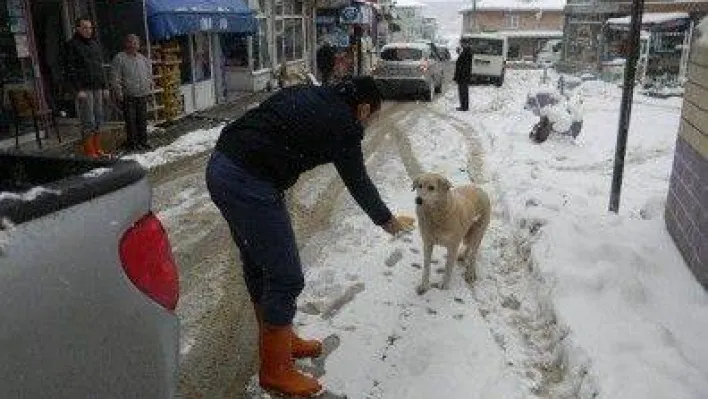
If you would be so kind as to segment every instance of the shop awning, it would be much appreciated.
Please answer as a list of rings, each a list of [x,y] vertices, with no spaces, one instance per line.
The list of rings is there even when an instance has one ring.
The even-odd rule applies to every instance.
[[[257,21],[252,10],[241,0],[146,0],[147,16],[150,36],[154,39],[165,39],[176,36],[198,32],[227,32],[239,34],[246,36],[255,34],[257,30]]]

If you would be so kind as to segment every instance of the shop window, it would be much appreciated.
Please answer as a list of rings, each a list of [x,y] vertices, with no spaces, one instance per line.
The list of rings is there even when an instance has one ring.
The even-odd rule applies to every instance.
[[[654,51],[658,53],[675,53],[680,51],[680,46],[683,45],[684,39],[684,32],[661,32],[654,35]]]
[[[285,61],[292,61],[302,59],[304,55],[304,39],[303,22],[302,18],[288,18],[276,20],[276,34],[277,60],[279,64]]]
[[[257,35],[253,36],[252,41],[252,57],[254,61],[254,65],[253,66],[254,70],[258,70],[270,67],[271,61],[267,39],[268,35],[268,26],[266,22],[266,18],[258,18],[259,27],[259,31]]]
[[[303,58],[304,38],[302,19],[298,18],[296,19],[287,19],[285,22],[285,34],[284,49],[286,60],[291,61],[301,59]]]
[[[276,0],[275,6],[276,8],[276,16],[299,16],[303,15],[304,5],[302,0]]]
[[[21,3],[16,1],[10,1],[0,0],[0,21],[6,22],[0,25],[0,76],[3,83],[19,83],[24,81],[22,58],[29,57],[27,41],[26,21],[24,15],[24,11]]]
[[[181,84],[188,84],[192,83],[192,66],[190,60],[190,56],[189,37],[186,35],[176,36],[176,40],[179,44],[180,50],[179,54],[181,58],[180,70],[181,80]]]
[[[211,56],[209,42],[210,38],[209,34],[200,32],[194,35],[193,39],[194,63],[194,69],[195,82],[199,82],[211,79]]]
[[[231,33],[225,33],[220,35],[219,34],[222,51],[225,61],[225,66],[246,68],[249,66],[248,51],[248,44],[249,38]]]

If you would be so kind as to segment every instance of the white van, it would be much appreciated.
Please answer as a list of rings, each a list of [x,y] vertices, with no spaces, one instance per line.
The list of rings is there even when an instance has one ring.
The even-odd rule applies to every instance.
[[[508,49],[508,41],[505,36],[493,33],[478,33],[474,34],[463,34],[460,40],[461,46],[470,48],[472,53],[471,82],[476,83],[482,81],[491,82],[498,86],[502,86],[504,81]]]

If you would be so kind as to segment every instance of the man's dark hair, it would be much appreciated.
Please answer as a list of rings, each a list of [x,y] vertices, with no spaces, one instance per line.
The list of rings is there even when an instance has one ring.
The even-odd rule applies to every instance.
[[[377,112],[381,107],[382,99],[382,95],[374,79],[369,76],[358,76],[346,78],[335,87],[338,93],[343,96],[345,100],[352,108],[356,108],[359,104],[369,104],[371,108],[371,112]]]
[[[84,17],[80,17],[75,20],[75,25],[73,25],[77,28],[81,26],[81,22],[85,21],[93,23],[91,19],[89,17],[83,16]]]

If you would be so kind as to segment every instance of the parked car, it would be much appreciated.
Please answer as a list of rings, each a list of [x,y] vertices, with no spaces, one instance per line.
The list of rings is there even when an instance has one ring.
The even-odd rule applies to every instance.
[[[151,188],[144,169],[133,161],[108,161],[0,154],[0,307],[4,316],[0,328],[0,398],[174,398],[177,389],[179,352],[179,323],[174,311],[179,297],[178,272],[167,235],[156,215],[151,212]]]
[[[444,80],[444,67],[439,55],[432,43],[416,42],[418,43],[393,43],[385,45],[381,51],[378,63],[372,74],[374,78],[382,89],[384,95],[402,94],[410,94],[423,95],[427,101],[432,101],[435,93],[441,93]]]
[[[505,36],[493,33],[479,33],[477,34],[466,34],[461,37],[460,42],[462,46],[470,47],[473,55],[471,70],[471,83],[488,82],[494,83],[497,86],[502,86],[504,82],[508,49],[508,41]]]

